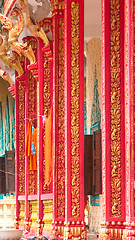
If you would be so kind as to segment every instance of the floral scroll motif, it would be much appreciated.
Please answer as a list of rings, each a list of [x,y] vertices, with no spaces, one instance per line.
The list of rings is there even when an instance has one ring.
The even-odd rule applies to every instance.
[[[79,217],[80,211],[80,189],[79,172],[80,168],[79,167],[79,147],[80,149],[79,142],[79,79],[79,28],[79,2],[72,2],[71,5],[71,160],[72,164],[71,171],[71,184],[72,204],[72,216],[75,217]]]
[[[57,178],[58,183],[57,187],[58,195],[58,200],[57,198],[58,204],[58,217],[64,217],[65,213],[65,155],[64,151],[65,145],[65,135],[64,130],[65,132],[64,115],[64,20],[65,19],[61,18],[57,21],[59,21],[59,53],[58,62],[59,60],[58,78],[57,82],[58,86],[56,86],[58,90],[57,89],[58,105],[58,114],[57,118],[58,124],[58,144],[57,151],[58,156],[57,158],[57,162],[58,180]]]
[[[120,4],[120,0],[115,1],[111,0],[110,7],[111,33],[110,31],[111,45],[110,63],[111,75],[111,191],[112,195],[111,200],[112,207],[111,208],[112,216],[115,217],[120,217],[121,215],[121,135],[120,137],[121,131],[121,117],[120,88],[121,83],[120,78],[120,16]]]
[[[24,91],[23,87],[22,87],[20,82],[18,82],[18,88],[19,106],[19,195],[24,195],[25,193],[25,158],[24,154],[25,148],[25,130],[24,126],[25,110],[25,98]]]
[[[50,100],[50,60],[46,57],[46,53],[44,53],[44,75],[43,92],[43,109],[44,113],[43,115],[47,117],[48,117],[50,108],[50,103],[51,105]],[[45,177],[43,173],[43,192],[46,193],[50,193],[50,184],[48,187],[47,184],[45,182]],[[43,157],[43,164],[45,170],[45,160]],[[44,137],[45,135],[45,130],[44,128],[43,135]],[[44,145],[43,146],[44,148]]]

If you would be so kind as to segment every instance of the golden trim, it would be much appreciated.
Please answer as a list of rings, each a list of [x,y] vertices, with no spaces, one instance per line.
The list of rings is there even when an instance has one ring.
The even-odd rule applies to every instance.
[[[79,94],[79,80],[80,82],[79,75],[79,39],[79,11],[80,3],[78,2],[72,2],[71,5],[71,197],[72,204],[71,202],[72,217],[79,217],[80,213],[80,181],[79,170],[80,172],[79,159],[80,155],[79,153],[80,149],[79,140],[79,103],[80,99]]]
[[[134,98],[134,63],[134,58],[135,60],[134,53],[134,21],[135,23],[134,18],[133,13],[134,15],[135,9],[134,11],[135,1],[133,0],[131,0],[131,65],[130,63],[131,69],[131,86],[130,90],[131,98],[131,118],[129,126],[131,126],[131,143],[130,141],[131,147],[131,165],[129,161],[130,170],[130,174],[126,175],[127,177],[128,175],[128,181],[130,181],[131,189],[131,210],[131,217],[134,217],[134,209],[135,211],[134,204],[134,169],[134,128],[134,119],[135,121],[134,114],[134,103],[135,105]],[[129,30],[127,26],[127,35]],[[126,195],[129,196],[129,193],[128,191]],[[127,189],[129,191],[129,185]],[[130,180],[129,178],[130,175]],[[129,208],[128,211],[129,213]],[[128,78],[128,76],[126,77]],[[128,81],[128,79],[126,80]]]
[[[110,3],[110,21],[111,25],[110,38],[110,42],[111,46],[110,51],[110,61],[111,83],[111,115],[110,113],[111,121],[111,212],[113,217],[120,217],[121,215],[121,113],[120,92],[121,87],[120,70],[120,17],[120,0],[115,1],[111,0]]]
[[[57,198],[58,204],[57,206],[58,210],[58,216],[59,218],[63,218],[65,215],[65,151],[64,153],[65,147],[65,125],[64,118],[65,114],[64,109],[64,18],[59,18],[58,20],[57,18],[59,29],[59,51],[58,62],[59,60],[58,72],[56,72],[57,76],[57,78],[56,85],[59,84],[56,87],[57,91],[58,102],[57,104],[58,107],[57,120],[56,120],[58,124],[58,138],[57,155],[58,153],[57,160],[57,178],[58,184],[57,182],[58,200]]]
[[[18,102],[19,108],[19,134],[18,138],[19,142],[19,195],[24,195],[25,193],[25,158],[24,154],[25,148],[25,130],[24,126],[25,112],[25,96],[23,87],[21,86],[21,82],[18,82],[18,96],[19,104]]]
[[[105,218],[105,201],[106,193],[105,188],[106,184],[105,180],[106,174],[105,169],[105,160],[106,162],[105,155],[105,144],[106,140],[105,135],[105,10],[104,1],[106,0],[103,0],[102,11],[102,77],[103,75],[102,80],[102,182],[103,180],[102,189],[103,206],[103,215]]]
[[[51,101],[50,96],[50,67],[51,67],[50,60],[46,57],[46,53],[43,53],[43,59],[44,69],[44,73],[43,90],[43,115],[47,117],[48,117],[51,104],[50,99]],[[50,186],[46,186],[48,185],[45,183],[45,176],[43,173],[43,193],[49,193],[50,191]],[[43,151],[43,166],[45,170],[45,162],[44,149]],[[44,140],[45,133],[45,129],[44,127],[43,134],[43,138]],[[45,146],[44,147],[45,142],[43,140],[43,150]]]

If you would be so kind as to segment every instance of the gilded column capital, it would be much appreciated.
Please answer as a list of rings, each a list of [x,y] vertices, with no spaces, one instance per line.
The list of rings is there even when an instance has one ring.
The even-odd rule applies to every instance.
[[[53,15],[57,14],[63,10],[64,10],[64,7],[65,5],[63,0],[51,0],[51,10]]]

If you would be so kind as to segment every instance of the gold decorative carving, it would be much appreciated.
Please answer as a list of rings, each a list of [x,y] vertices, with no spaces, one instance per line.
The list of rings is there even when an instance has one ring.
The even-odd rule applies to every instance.
[[[59,51],[58,58],[58,70],[56,78],[56,86],[57,104],[57,111],[56,121],[58,125],[58,136],[57,155],[57,196],[58,194],[57,204],[58,218],[63,218],[65,215],[65,154],[64,150],[65,146],[65,131],[64,114],[65,116],[64,109],[64,20],[63,18],[59,18],[58,20],[57,18],[59,29],[59,40],[58,53]]]
[[[64,239],[67,240],[69,239],[76,240],[86,239],[86,234],[87,236],[86,231],[86,229],[84,225],[82,226],[77,226],[76,221],[74,224],[75,226],[69,224],[69,225],[64,228]]]
[[[20,0],[19,3],[21,7],[23,12],[26,13],[26,26],[29,30],[34,36],[42,39],[46,47],[49,43],[49,41],[42,27],[39,27],[38,23],[37,25],[33,25],[32,21],[30,17],[29,12],[28,5],[26,0]]]
[[[44,223],[40,218],[37,222],[37,226],[36,230],[37,234],[37,237],[40,237],[41,236],[43,231]]]
[[[104,2],[103,0],[102,11],[103,11],[102,16],[102,76],[103,74],[102,81],[102,182],[103,180],[102,189],[102,194],[103,210],[103,217],[105,217],[105,188],[106,184],[105,179],[106,174],[105,173],[105,161],[106,163],[105,154],[106,149],[105,146],[105,140],[106,142],[105,135],[105,43],[104,38],[105,40],[105,31],[104,27],[105,23],[104,15],[105,17],[104,6]]]
[[[7,73],[0,68],[0,75],[4,80],[9,82],[10,86],[12,86],[14,84],[11,78],[8,73]]]
[[[28,234],[30,231],[31,227],[31,223],[32,223],[30,219],[29,218],[25,218],[24,230],[25,232],[23,233]]]
[[[30,212],[31,223],[31,228],[33,229],[37,229],[38,225],[37,227],[37,201],[33,200],[31,201],[29,201],[29,207],[32,209],[28,211]]]
[[[53,215],[53,200],[44,200],[43,203],[43,216],[44,226],[43,230],[46,231],[51,231],[52,227]]]
[[[27,76],[27,90],[26,88],[28,98],[27,105],[27,115],[28,119],[31,119],[34,126],[35,127],[37,127],[37,82],[35,78],[33,76],[31,72],[32,71],[28,71]],[[36,171],[28,171],[28,178],[29,184],[28,193],[29,195],[33,195],[37,194],[37,175]],[[35,37],[31,37],[29,38],[24,38],[24,42],[27,42],[27,45],[32,47],[32,49],[36,56],[37,46],[37,41]],[[28,157],[28,167],[30,164],[30,160]],[[29,170],[29,167],[28,168]]]
[[[43,92],[43,106],[44,116],[48,117],[50,108],[50,80],[51,76],[50,75],[50,60],[46,57],[46,53],[43,54],[44,62],[44,75]],[[43,192],[45,193],[50,192],[50,186],[46,186],[48,185],[45,183],[45,177],[43,173]],[[45,169],[45,156],[43,159],[43,165]],[[43,139],[45,135],[45,130],[44,128],[43,135]],[[45,147],[43,144],[43,148]]]
[[[15,218],[14,225],[15,229],[19,229],[20,222],[20,218],[16,217]]]
[[[129,7],[128,0],[126,0],[125,3],[125,47],[125,128],[126,132],[125,137],[125,154],[126,162],[125,160],[126,168],[126,177],[125,175],[126,181],[126,215],[128,218],[129,214],[129,205],[130,199],[133,199],[133,196],[129,197],[130,196],[129,193],[130,192],[129,187],[129,171],[134,171],[133,169],[134,161],[134,153],[132,156],[132,149],[134,148],[133,144],[134,145],[132,141],[131,142],[131,146],[130,146],[129,139],[130,139],[129,134],[129,126],[131,126],[131,139],[135,138],[134,137],[133,123],[131,118],[131,122],[130,124],[129,117],[129,91],[131,91],[131,102],[133,98],[133,81],[132,83],[133,77],[133,53],[133,48],[131,43],[131,90],[129,90],[129,63],[128,65],[129,57],[129,33],[129,25],[128,27],[129,21]],[[133,32],[134,30],[133,21],[130,22],[131,26],[131,41],[133,44]],[[131,104],[131,116],[135,115],[134,114],[134,106],[132,102]],[[130,163],[130,148],[131,147],[131,166]],[[131,17],[133,13],[133,11],[132,6],[131,8]],[[132,213],[132,209],[131,211],[131,215],[133,216]]]
[[[134,41],[135,35],[135,31],[134,27],[135,21],[134,17],[135,11],[135,1],[133,0],[132,0],[130,8],[129,9],[129,5],[127,2],[128,9],[125,10],[128,11],[126,17],[127,30],[126,33],[128,37],[129,35],[129,25],[128,27],[129,21],[129,16],[128,14],[130,10],[131,14],[131,18],[130,20],[131,28],[131,47],[130,45],[131,51],[131,62],[130,66],[131,70],[131,76],[130,78],[131,82],[130,91],[129,88],[127,93],[130,92],[131,96],[130,95],[131,103],[130,108],[130,113],[131,119],[128,124],[130,124],[131,128],[131,133],[129,138],[127,139],[129,140],[130,138],[130,144],[126,145],[131,147],[128,149],[126,149],[126,155],[130,156],[131,153],[131,160],[130,158],[131,164],[128,159],[126,159],[127,166],[126,167],[126,195],[128,204],[126,205],[129,205],[130,200],[131,202],[131,208],[130,206],[131,216],[129,217],[134,218],[135,216],[135,193],[134,189],[135,171],[134,166],[135,162],[134,158],[135,154],[135,148],[134,146],[135,142],[134,138],[135,128],[135,120],[134,113],[135,99],[134,86],[135,80],[134,76],[135,68],[135,53],[134,55],[135,49]],[[126,81],[128,85],[129,83],[129,74],[128,76],[129,68],[129,64],[128,59],[129,61],[129,56],[128,54],[126,59],[127,63],[127,73],[126,77],[127,81]],[[129,50],[129,44],[127,47],[127,50]],[[129,180],[130,182],[130,191],[129,188]],[[129,196],[129,192],[131,192],[130,198]],[[127,125],[127,130],[129,129],[128,126],[130,125]],[[126,133],[126,137],[129,137],[127,135],[127,131]],[[128,210],[129,212],[129,206],[127,206]],[[128,99],[129,99],[128,95],[126,95]],[[128,38],[127,42],[127,44],[129,40]],[[129,105],[126,106],[129,107]],[[129,178],[130,175],[130,179]]]
[[[52,30],[52,18],[46,18],[41,21],[37,20],[37,23],[39,27],[42,27],[46,29],[47,30],[44,30],[48,32]]]
[[[112,216],[115,217],[120,217],[121,215],[121,113],[120,92],[120,16],[120,0],[115,1],[111,0],[110,3],[110,12],[111,30],[110,35],[111,43],[110,60],[111,82],[111,204],[112,204],[111,208]]]
[[[123,230],[121,229],[107,228],[109,229],[104,228],[102,229],[101,229],[100,233],[99,240],[106,240],[119,239],[120,240],[124,238],[122,238],[123,232]]]
[[[0,57],[3,62],[10,68],[8,69],[14,68],[18,73],[20,77],[23,73],[23,70],[21,65],[19,61],[14,57],[9,56],[7,53],[8,49],[9,51],[10,46],[8,42],[7,36],[5,39],[5,42],[3,42],[3,39],[0,35]],[[7,75],[7,76],[3,74],[3,77],[7,78],[6,77],[9,79],[9,75]]]
[[[72,2],[71,5],[71,165],[71,190],[72,202],[71,206],[72,210],[72,216],[75,217],[79,217],[80,213],[80,189],[79,172],[80,168],[79,167],[79,148],[80,150],[79,141],[79,2]]]
[[[24,221],[25,217],[25,201],[19,201],[19,214],[20,220],[19,225],[24,226],[25,225]],[[17,219],[17,221],[18,221],[18,220]]]
[[[53,57],[54,63],[56,60],[56,69],[53,64],[53,72],[55,73],[55,77],[53,78],[53,82],[54,90],[55,94],[53,94],[53,99],[56,104],[55,105],[55,109],[57,109],[56,115],[53,115],[57,130],[58,133],[57,138],[55,153],[56,155],[56,169],[55,171],[56,175],[56,179],[54,180],[56,185],[55,188],[57,198],[55,198],[55,202],[54,205],[56,204],[57,208],[56,217],[59,218],[64,218],[65,216],[65,154],[64,150],[65,146],[65,133],[64,114],[65,116],[64,109],[64,18],[62,17],[58,17],[57,19],[53,19],[53,38],[55,39],[56,34],[55,36],[57,30],[57,37],[56,41],[53,41],[53,47],[57,52],[55,56],[55,53]]]
[[[25,148],[25,129],[24,125],[25,113],[25,99],[23,87],[22,87],[20,82],[18,82],[18,89],[19,107],[19,137],[18,135],[19,141],[19,195],[24,195],[25,193],[25,158],[24,154]]]
[[[30,45],[28,49],[27,48],[27,43],[24,44],[19,42],[18,39],[19,35],[20,35],[24,28],[24,18],[22,13],[20,9],[16,8],[12,11],[12,16],[17,17],[18,17],[19,20],[17,21],[15,27],[13,27],[13,24],[11,20],[7,17],[1,14],[0,15],[0,20],[3,26],[3,28],[7,30],[8,32],[8,42],[13,49],[21,56],[22,54],[27,57],[30,61],[31,64],[35,63],[35,57],[31,47]]]
[[[36,89],[37,82],[35,78],[33,77],[31,72],[29,70],[28,81],[28,89],[27,87],[28,94],[28,118],[31,119],[35,127],[37,124],[37,110],[36,112],[37,106],[37,100],[36,95],[37,97],[36,91],[37,87]],[[37,193],[37,178],[36,171],[29,171],[29,195],[33,195]]]
[[[51,13],[52,11],[54,17],[55,14],[58,14],[58,10],[64,10],[65,4],[64,6],[64,1],[62,0],[51,0]]]

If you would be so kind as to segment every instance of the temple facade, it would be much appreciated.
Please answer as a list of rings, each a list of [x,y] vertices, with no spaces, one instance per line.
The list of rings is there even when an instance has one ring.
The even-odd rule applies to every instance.
[[[86,230],[84,218],[84,208],[85,204],[84,197],[84,0],[59,0],[33,1],[33,11],[29,0],[4,0],[3,5],[3,10],[0,14],[0,20],[2,27],[0,39],[0,58],[5,67],[1,64],[0,76],[11,84],[9,90],[15,99],[15,123],[16,179],[16,211],[15,228],[24,228],[24,233],[22,239],[27,239],[29,235],[43,236],[60,239],[86,239]],[[97,74],[95,66],[94,91],[91,119],[93,125],[101,120],[102,140],[102,203],[103,220],[101,224],[100,239],[131,239],[135,239],[135,193],[134,140],[134,106],[135,102],[134,91],[134,69],[135,59],[134,49],[135,39],[134,29],[135,0],[101,0],[102,18],[101,22],[102,32],[102,77],[101,88],[102,92],[101,111],[97,89],[98,85]],[[32,17],[37,6],[35,2],[41,3],[45,1],[46,9],[42,8],[44,15],[42,19],[33,19]],[[14,69],[15,77],[13,81],[10,75],[10,69]],[[95,99],[98,111],[95,116]]]

